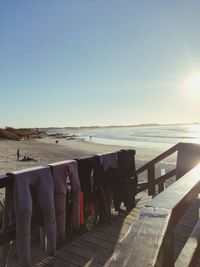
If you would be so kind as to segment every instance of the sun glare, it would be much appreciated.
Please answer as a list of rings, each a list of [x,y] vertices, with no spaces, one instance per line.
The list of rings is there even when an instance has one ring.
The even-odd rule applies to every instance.
[[[198,143],[200,144],[200,124],[195,124],[191,125],[188,129],[188,133],[187,136],[189,137],[193,137],[189,140],[191,140],[191,142]]]
[[[196,73],[192,74],[186,81],[185,84],[186,89],[188,92],[189,93],[193,95],[200,95],[200,73]]]

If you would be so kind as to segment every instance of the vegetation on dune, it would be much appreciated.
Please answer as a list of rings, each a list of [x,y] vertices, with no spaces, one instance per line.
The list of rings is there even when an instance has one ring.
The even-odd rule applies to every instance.
[[[16,129],[15,129],[11,127],[7,127],[4,129],[0,128],[0,140],[3,139],[15,140],[18,141],[24,139],[24,140],[29,139],[40,138],[45,136],[46,134],[46,133],[41,131],[37,129],[26,128]]]

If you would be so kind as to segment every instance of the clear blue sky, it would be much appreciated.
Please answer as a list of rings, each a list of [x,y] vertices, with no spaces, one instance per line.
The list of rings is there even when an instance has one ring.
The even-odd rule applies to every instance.
[[[160,123],[189,122],[200,121],[200,92],[196,91],[189,92],[183,85],[185,80],[195,72],[200,72],[200,0],[188,0],[120,0],[36,0],[32,1],[22,0],[0,0],[0,127],[10,126],[17,127],[73,126],[88,125],[106,125],[148,123]]]

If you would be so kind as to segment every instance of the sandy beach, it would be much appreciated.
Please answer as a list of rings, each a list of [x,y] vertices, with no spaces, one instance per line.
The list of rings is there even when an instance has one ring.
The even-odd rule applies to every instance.
[[[94,155],[99,153],[117,151],[124,148],[130,148],[134,149],[134,147],[130,147],[110,145],[105,145],[87,142],[82,139],[71,139],[73,140],[59,139],[58,145],[56,142],[57,139],[49,137],[45,137],[40,139],[20,141],[0,140],[0,175],[4,175],[8,172],[10,172],[21,169],[24,169],[35,166],[39,166],[55,162],[71,159]],[[164,151],[160,150],[147,148],[140,148],[136,150],[135,161],[136,159],[136,168],[138,168]],[[175,163],[174,157],[171,157],[162,165],[166,168],[171,165]],[[20,161],[24,156],[29,157],[35,159],[35,161]],[[0,199],[3,199],[4,192],[1,188],[0,193]],[[20,160],[17,160],[17,151],[19,148]],[[139,177],[139,179],[143,180],[143,177]]]
[[[101,145],[86,143],[81,140],[59,140],[59,144],[55,144],[55,139],[47,138],[42,138],[42,139],[26,141],[0,141],[0,155],[1,153],[0,162],[0,173],[1,175],[15,170],[28,168],[34,166],[38,166],[50,163],[71,159],[87,156],[93,155],[93,154],[111,151],[115,151],[121,149],[121,147],[113,146]],[[37,161],[21,161],[25,155],[32,158]],[[19,162],[17,159],[17,149],[19,149],[20,157]]]
[[[112,151],[116,151],[125,148],[130,148],[135,149],[132,147],[127,147],[108,145],[97,144],[93,143],[87,142],[81,139],[77,139],[71,140],[60,139],[58,144],[55,143],[55,138],[46,137],[41,139],[26,141],[18,141],[0,140],[0,175],[10,172],[15,170],[28,168],[34,166],[38,166],[46,164],[60,161],[64,160],[77,158],[94,155],[94,154]],[[164,151],[156,149],[147,149],[141,148],[136,150],[136,165],[138,166],[152,159]],[[32,161],[24,162],[26,161],[17,160],[17,148],[19,151],[21,160],[24,156],[28,156],[38,161]],[[167,163],[173,163],[173,158],[169,159]]]

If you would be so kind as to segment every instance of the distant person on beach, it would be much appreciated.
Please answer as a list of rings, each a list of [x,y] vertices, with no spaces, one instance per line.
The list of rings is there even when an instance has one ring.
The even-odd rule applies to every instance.
[[[19,160],[20,156],[19,149],[17,149],[17,160]]]
[[[21,160],[22,161],[33,161],[37,162],[37,160],[28,156],[24,156]]]

